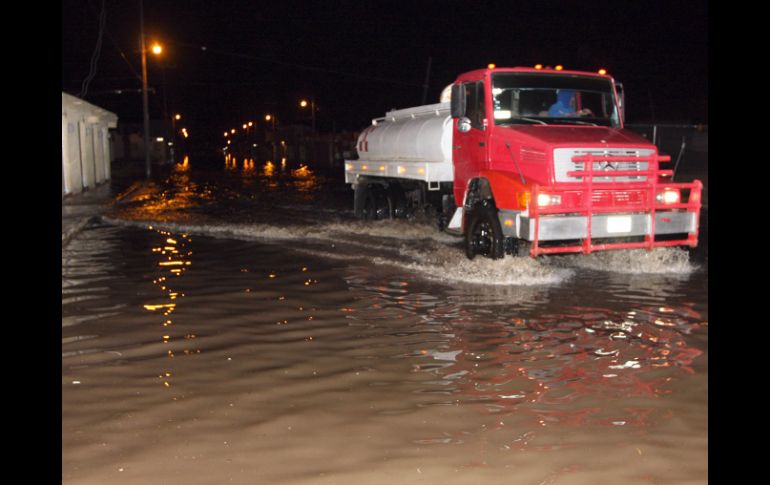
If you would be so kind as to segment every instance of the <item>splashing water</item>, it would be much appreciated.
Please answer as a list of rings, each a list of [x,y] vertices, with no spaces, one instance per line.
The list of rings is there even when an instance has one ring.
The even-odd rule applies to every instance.
[[[690,262],[688,250],[678,248],[656,248],[652,250],[637,249],[599,252],[588,255],[575,255],[563,256],[560,261],[554,259],[555,263],[576,267],[601,271],[632,274],[672,274],[689,275],[699,268]]]

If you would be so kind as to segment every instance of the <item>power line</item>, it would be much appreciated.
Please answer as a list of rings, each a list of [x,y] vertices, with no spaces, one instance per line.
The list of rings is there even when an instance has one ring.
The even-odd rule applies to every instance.
[[[102,7],[99,16],[99,30],[96,45],[91,57],[89,73],[83,81],[80,92],[78,95],[82,100],[87,94],[88,88],[90,83],[93,79],[95,77],[97,64],[100,54],[104,30],[105,30],[106,16],[105,0],[102,0]]]
[[[277,60],[246,54],[225,51],[204,46],[190,44],[169,40],[168,43],[191,48],[202,51],[206,53],[212,53],[224,56],[245,59],[275,64],[303,70],[321,72],[372,81],[414,87],[423,87],[420,84],[412,83],[386,78],[370,76],[333,69]]]

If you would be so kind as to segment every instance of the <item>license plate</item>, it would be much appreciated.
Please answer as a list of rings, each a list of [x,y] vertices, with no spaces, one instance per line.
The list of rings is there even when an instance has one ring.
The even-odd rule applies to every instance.
[[[631,216],[611,216],[607,218],[607,233],[626,233],[630,232],[632,227],[632,223]]]

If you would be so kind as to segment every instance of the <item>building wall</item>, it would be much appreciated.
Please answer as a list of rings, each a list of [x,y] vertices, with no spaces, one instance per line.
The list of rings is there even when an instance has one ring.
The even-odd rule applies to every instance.
[[[110,145],[109,129],[117,127],[117,115],[86,102],[81,99],[62,92],[62,197],[96,187],[110,178],[110,164],[112,160]]]

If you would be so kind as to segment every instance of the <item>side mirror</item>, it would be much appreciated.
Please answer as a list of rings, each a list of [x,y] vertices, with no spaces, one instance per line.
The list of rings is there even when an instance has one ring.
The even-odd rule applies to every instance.
[[[622,83],[616,83],[616,89],[618,96],[618,101],[620,112],[620,117],[623,123],[625,123],[625,98],[624,91]]]
[[[464,86],[460,84],[453,84],[451,90],[451,114],[453,118],[460,118],[465,116],[466,108],[466,99]]]

